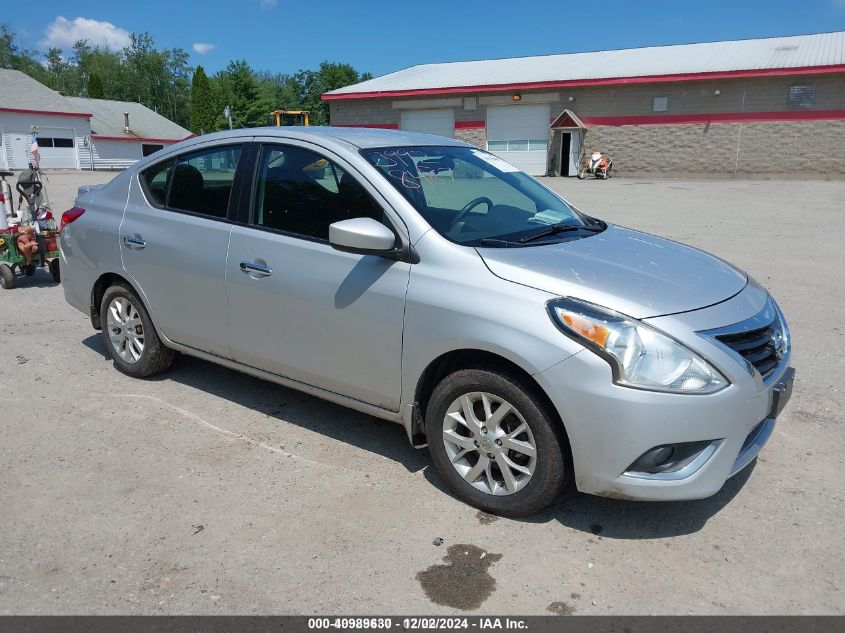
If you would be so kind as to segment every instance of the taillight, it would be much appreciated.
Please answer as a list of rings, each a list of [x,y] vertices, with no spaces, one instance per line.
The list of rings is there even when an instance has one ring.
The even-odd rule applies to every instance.
[[[68,210],[63,213],[60,222],[60,233],[64,233],[65,226],[73,222],[83,215],[85,211],[84,209],[75,207]]]

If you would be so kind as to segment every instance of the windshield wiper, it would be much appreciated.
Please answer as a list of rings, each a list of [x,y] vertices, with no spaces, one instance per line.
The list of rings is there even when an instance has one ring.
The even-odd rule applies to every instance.
[[[519,246],[519,243],[500,239],[490,238],[484,238],[479,240],[479,245],[483,246],[502,247],[510,247]]]
[[[554,224],[536,232],[525,236],[519,239],[519,243],[526,243],[548,236],[560,233],[581,230],[592,232],[600,232],[606,229],[604,226],[599,224],[593,225]]]

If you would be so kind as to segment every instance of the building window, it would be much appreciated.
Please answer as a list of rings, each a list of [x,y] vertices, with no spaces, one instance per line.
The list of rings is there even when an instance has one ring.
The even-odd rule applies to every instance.
[[[790,86],[788,92],[787,109],[814,109],[816,102],[816,86],[813,84],[795,84]]]
[[[488,140],[487,145],[488,151],[495,152],[520,151],[535,151],[546,150],[548,147],[548,140],[544,139],[512,139],[510,140]]]
[[[144,157],[148,156],[157,151],[161,150],[164,146],[161,144],[142,144],[142,154]]]
[[[664,112],[668,111],[668,97],[654,97],[653,99],[652,112]]]
[[[49,137],[37,137],[37,142],[40,148],[52,147],[59,148],[71,148],[74,146],[74,142],[72,138],[67,138],[57,137],[53,138]]]

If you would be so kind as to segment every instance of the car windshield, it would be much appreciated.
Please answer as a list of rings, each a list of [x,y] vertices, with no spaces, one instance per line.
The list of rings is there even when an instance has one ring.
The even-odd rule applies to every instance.
[[[586,237],[601,224],[579,213],[535,180],[500,158],[480,149],[458,146],[412,146],[361,150],[364,157],[384,174],[387,179],[421,214],[432,227],[449,240],[466,246],[520,246]]]

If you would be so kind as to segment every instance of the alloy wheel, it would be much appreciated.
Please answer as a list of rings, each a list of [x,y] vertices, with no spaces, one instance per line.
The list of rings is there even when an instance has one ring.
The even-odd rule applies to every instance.
[[[144,329],[141,317],[137,310],[130,300],[124,297],[115,297],[109,304],[107,312],[107,325],[109,337],[113,349],[120,359],[129,364],[134,364],[140,359],[143,353],[145,340]]]
[[[511,495],[524,488],[529,482],[535,471],[537,456],[536,444],[530,428],[523,417],[514,406],[502,398],[488,392],[473,392],[464,394],[453,401],[444,417],[442,439],[451,464],[465,481],[482,492],[493,495]]]

